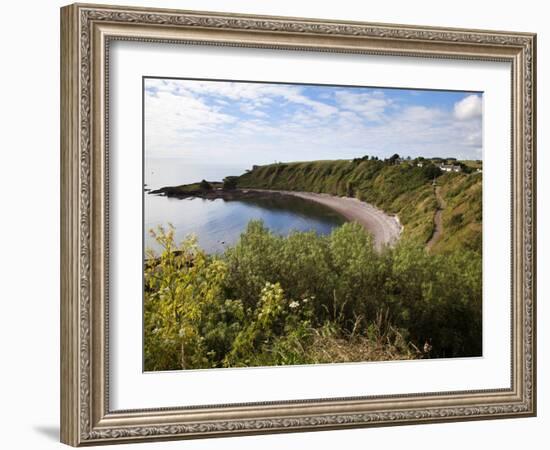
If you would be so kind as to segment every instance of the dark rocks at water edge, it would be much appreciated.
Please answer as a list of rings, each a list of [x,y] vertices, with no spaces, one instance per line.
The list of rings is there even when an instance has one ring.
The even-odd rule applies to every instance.
[[[174,186],[170,186],[150,191],[149,194],[181,199],[192,198],[199,198],[211,200],[217,199],[234,200],[250,199],[254,198],[265,197],[283,196],[286,194],[274,192],[250,189],[225,189],[221,187],[222,183],[210,182],[212,189],[202,189],[198,187],[199,182],[190,185]],[[215,186],[219,184],[221,186]]]

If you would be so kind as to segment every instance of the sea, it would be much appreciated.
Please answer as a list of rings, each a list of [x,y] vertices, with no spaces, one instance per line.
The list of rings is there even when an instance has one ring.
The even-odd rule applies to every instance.
[[[146,158],[144,162],[144,246],[157,252],[161,249],[149,232],[160,225],[167,227],[170,223],[175,229],[175,238],[178,243],[190,235],[196,236],[199,246],[209,254],[223,253],[226,248],[235,244],[251,220],[260,220],[274,233],[284,236],[295,231],[313,231],[322,235],[330,233],[333,229],[345,222],[344,218],[325,206],[303,199],[285,196],[269,198],[261,197],[242,200],[233,200],[217,199],[211,200],[196,198],[179,199],[150,194],[148,190],[154,190],[162,187],[193,183],[204,179],[208,181],[221,181],[226,176],[242,174],[248,168],[238,164],[224,163],[200,164],[176,158]]]

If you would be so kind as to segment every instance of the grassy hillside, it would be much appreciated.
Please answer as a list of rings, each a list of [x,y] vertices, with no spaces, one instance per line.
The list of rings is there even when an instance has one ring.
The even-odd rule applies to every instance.
[[[475,173],[468,175],[457,173],[447,173],[437,180],[441,186],[441,193],[446,203],[443,213],[443,233],[441,239],[434,245],[434,251],[451,250],[462,248],[481,251],[482,245],[482,173]]]
[[[425,243],[429,241],[434,232],[434,217],[438,204],[432,183],[435,177],[447,206],[443,210],[443,234],[432,250],[436,252],[464,248],[481,251],[481,174],[453,173],[444,174],[432,164],[426,163],[421,167],[407,162],[395,164],[386,161],[362,159],[350,161],[346,160],[281,163],[257,167],[237,179],[237,187],[305,191],[354,197],[373,204],[389,213],[398,214],[404,229],[404,238],[420,243]]]

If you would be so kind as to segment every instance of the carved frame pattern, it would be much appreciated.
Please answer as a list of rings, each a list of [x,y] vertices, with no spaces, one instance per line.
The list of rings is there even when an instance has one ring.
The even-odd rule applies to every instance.
[[[62,441],[72,445],[94,444],[165,438],[183,438],[288,431],[296,431],[406,423],[416,423],[534,415],[536,410],[535,381],[535,226],[535,62],[536,40],[533,34],[449,29],[267,17],[84,5],[72,5],[62,9],[62,101],[67,120],[62,125],[62,201],[69,202],[62,214],[62,238],[67,240],[62,255],[62,277],[66,271],[73,284],[62,286]],[[515,350],[520,366],[512,374],[522,374],[515,388],[495,401],[489,396],[498,390],[479,393],[469,402],[454,402],[452,396],[447,402],[419,407],[396,406],[353,413],[307,413],[312,403],[297,402],[305,407],[303,413],[288,415],[268,411],[272,416],[186,421],[183,410],[150,411],[151,421],[142,421],[145,411],[139,412],[140,422],[131,414],[112,412],[108,410],[108,372],[104,347],[108,338],[94,331],[98,320],[96,309],[105,317],[108,313],[108,304],[95,306],[94,253],[100,237],[95,231],[94,212],[97,169],[93,162],[95,117],[93,92],[99,88],[94,69],[94,51],[103,50],[102,56],[107,60],[109,39],[193,43],[193,39],[151,36],[143,31],[110,35],[106,32],[102,40],[93,41],[101,33],[93,27],[103,24],[131,27],[183,30],[224,30],[223,38],[210,41],[203,37],[196,42],[204,44],[362,53],[511,61],[514,66],[512,94],[523,99],[520,107],[513,107],[513,153],[519,172],[513,192],[517,201],[513,207],[519,230],[514,248],[522,251],[513,258],[522,281],[515,317],[520,319],[513,327],[517,341],[523,345]],[[335,46],[315,46],[315,37],[335,38]],[[93,370],[98,354],[103,356],[99,369]],[[351,41],[365,38],[365,44],[354,47]],[[270,42],[253,40],[262,35],[269,35]],[[228,38],[230,30],[239,33],[235,39]],[[310,37],[304,44],[298,36]],[[251,42],[242,39],[243,33],[250,37]],[[390,43],[388,49],[376,43]],[[98,50],[97,41],[106,47]],[[427,399],[440,397],[426,394]],[[398,401],[408,396],[395,396]]]

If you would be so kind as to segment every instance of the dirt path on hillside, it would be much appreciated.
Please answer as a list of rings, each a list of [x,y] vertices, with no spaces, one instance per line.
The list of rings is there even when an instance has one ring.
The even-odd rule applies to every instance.
[[[434,190],[438,205],[438,208],[434,216],[434,225],[435,227],[434,232],[431,238],[427,244],[427,249],[430,250],[433,246],[438,241],[442,234],[443,230],[443,224],[442,215],[443,211],[446,207],[446,203],[441,195],[440,190],[440,186],[436,186]]]
[[[277,191],[254,189],[255,190],[264,192],[268,191],[297,197],[316,202],[325,205],[340,214],[347,219],[351,221],[355,221],[371,232],[374,238],[376,248],[380,249],[385,245],[394,245],[399,238],[403,228],[397,216],[390,215],[368,203],[359,200],[355,198],[334,196],[327,194],[323,194],[306,192],[284,191]]]

